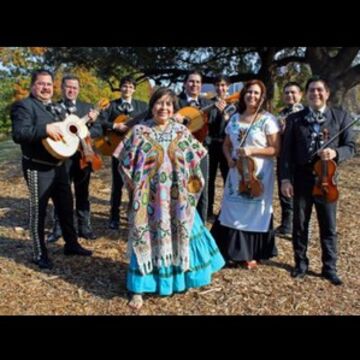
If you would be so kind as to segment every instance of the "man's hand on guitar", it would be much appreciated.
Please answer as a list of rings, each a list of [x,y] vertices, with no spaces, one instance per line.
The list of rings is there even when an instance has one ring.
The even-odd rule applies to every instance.
[[[173,117],[174,120],[179,123],[182,124],[184,123],[185,116],[182,115],[178,113],[176,113]]]
[[[95,122],[99,114],[99,111],[94,109],[91,109],[88,114],[89,119],[89,123],[90,121],[91,123]]]
[[[54,122],[56,123],[47,124],[46,126],[46,130],[47,134],[51,139],[55,141],[59,141],[63,139],[63,134],[59,125],[62,123],[60,122]]]
[[[123,123],[114,123],[113,126],[113,130],[117,131],[122,133],[127,131],[129,129],[128,126]]]
[[[225,100],[220,100],[215,103],[216,108],[220,110],[222,112],[224,112],[225,108],[226,108],[227,104]]]

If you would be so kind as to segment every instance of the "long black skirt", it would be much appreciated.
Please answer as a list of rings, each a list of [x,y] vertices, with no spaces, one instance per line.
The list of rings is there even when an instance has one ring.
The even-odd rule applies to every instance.
[[[261,260],[265,260],[278,255],[275,240],[275,235],[273,229],[273,218],[271,218],[269,229],[269,231],[265,233],[261,232],[251,232],[233,229],[222,225],[217,218],[210,232],[214,238],[221,253],[226,261],[234,261],[238,262],[242,261]]]

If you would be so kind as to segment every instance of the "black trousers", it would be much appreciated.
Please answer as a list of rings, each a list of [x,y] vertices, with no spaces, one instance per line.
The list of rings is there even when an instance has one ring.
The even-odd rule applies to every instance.
[[[122,193],[122,189],[124,184],[121,176],[118,169],[119,165],[119,161],[116,157],[112,157],[112,184],[111,195],[110,204],[111,202],[110,217],[111,221],[114,221],[119,222],[120,216],[120,208]]]
[[[336,273],[337,249],[336,216],[336,210],[337,206],[336,202],[332,203],[328,203],[321,198],[312,196],[312,191],[315,180],[311,173],[305,174],[302,171],[295,175],[294,190],[294,207],[293,230],[293,242],[295,265],[305,271],[308,267],[309,261],[307,257],[308,235],[308,229],[313,205],[315,205],[320,231],[320,237],[322,253],[322,272],[332,274]]]
[[[89,194],[89,189],[91,173],[91,167],[89,166],[83,169],[80,168],[80,154],[78,151],[74,156],[66,161],[66,168],[69,174],[70,180],[74,185],[75,201],[75,206],[78,229],[79,233],[86,233],[91,231],[90,207]],[[55,210],[54,215],[54,227],[53,231],[59,236],[61,236],[61,229],[59,225],[59,219],[57,214]]]
[[[213,207],[215,195],[215,185],[217,170],[219,167],[223,179],[223,183],[225,184],[227,175],[229,170],[228,166],[227,161],[223,152],[223,142],[217,141],[212,141],[208,148],[209,152],[209,173],[208,196],[208,212],[213,214]]]
[[[280,158],[277,158],[277,165],[276,169],[278,186],[278,191],[281,210],[281,226],[284,230],[286,232],[292,232],[293,212],[293,198],[289,198],[282,195],[281,190],[280,169]]]
[[[30,195],[30,223],[29,228],[30,232],[30,236],[33,242],[34,259],[38,261],[41,257],[46,258],[48,256],[44,238],[44,234],[46,211],[49,200],[51,198],[57,211],[65,243],[72,246],[77,244],[77,235],[74,227],[73,216],[73,202],[68,173],[64,164],[58,167],[52,167],[43,165],[35,164],[31,161],[23,160],[23,168],[24,176],[28,186]]]

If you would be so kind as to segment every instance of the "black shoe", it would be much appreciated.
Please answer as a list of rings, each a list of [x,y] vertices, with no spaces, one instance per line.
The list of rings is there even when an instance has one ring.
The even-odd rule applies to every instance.
[[[111,220],[109,223],[109,228],[113,230],[118,230],[119,228],[119,222],[115,220]]]
[[[61,234],[53,232],[49,234],[47,238],[47,242],[52,243],[58,241],[62,235],[63,234],[59,233]]]
[[[98,237],[90,230],[88,231],[80,231],[78,235],[79,237],[89,240],[94,240]]]
[[[79,244],[76,245],[69,246],[65,245],[64,248],[64,254],[67,255],[72,255],[87,256],[91,256],[93,252],[84,248]]]
[[[291,237],[292,235],[292,231],[289,229],[284,228],[283,226],[280,226],[275,229],[275,235],[280,237],[284,236],[285,237]]]
[[[291,277],[300,279],[304,278],[307,272],[307,270],[304,270],[299,268],[295,268],[291,273]]]
[[[322,276],[326,279],[332,284],[336,286],[342,285],[343,283],[342,281],[336,274],[332,273],[322,273]]]
[[[47,258],[44,258],[42,257],[38,260],[33,260],[33,264],[34,263],[41,269],[51,269],[53,268],[53,264],[52,261]]]

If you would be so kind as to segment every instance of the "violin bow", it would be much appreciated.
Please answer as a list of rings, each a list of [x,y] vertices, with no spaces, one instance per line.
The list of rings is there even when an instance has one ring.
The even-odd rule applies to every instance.
[[[317,154],[317,153],[325,148],[337,138],[345,131],[352,126],[357,122],[360,121],[360,118],[357,118],[348,124],[331,138],[322,145],[321,145],[319,149],[311,155],[311,159],[313,159]]]

